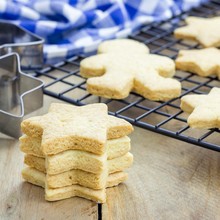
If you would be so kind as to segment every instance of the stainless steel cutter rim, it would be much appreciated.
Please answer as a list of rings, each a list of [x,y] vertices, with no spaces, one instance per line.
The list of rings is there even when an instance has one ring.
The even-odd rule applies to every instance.
[[[0,49],[6,47],[22,46],[29,46],[33,45],[42,44],[44,43],[44,39],[41,37],[33,33],[28,30],[13,23],[6,20],[1,20],[0,18],[0,23],[6,23],[16,27],[27,33],[37,39],[38,39],[38,41],[34,41],[22,43],[8,43],[0,45]]]
[[[43,81],[39,79],[26,74],[21,71],[20,64],[20,59],[18,54],[13,52],[13,53],[8,54],[1,56],[0,55],[0,59],[3,59],[9,56],[13,56],[12,55],[16,56],[17,62],[18,62],[17,69],[20,75],[23,75],[25,77],[30,78],[32,79],[40,82],[40,85],[35,87],[35,88],[29,90],[25,92],[20,95],[20,103],[21,113],[20,115],[12,114],[3,110],[0,109],[0,112],[13,117],[19,118],[23,118],[25,114],[24,113],[24,106],[23,97],[28,94],[43,87],[44,86],[44,82]]]

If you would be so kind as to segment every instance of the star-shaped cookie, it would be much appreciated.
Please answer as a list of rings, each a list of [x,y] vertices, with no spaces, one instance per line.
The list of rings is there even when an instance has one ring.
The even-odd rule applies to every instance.
[[[25,157],[25,162],[29,167],[22,172],[24,179],[38,186],[40,181],[39,176],[44,177],[40,185],[45,187],[45,196],[46,200],[53,201],[77,196],[100,202],[105,202],[106,198],[105,188],[117,185],[127,179],[127,174],[122,172],[132,164],[133,156],[127,151],[120,157],[121,153],[116,148],[118,143],[122,143],[126,140],[131,141],[125,135],[129,134],[133,129],[129,123],[122,119],[114,118],[107,114],[107,105],[103,104],[92,104],[80,107],[69,105],[54,103],[50,106],[49,113],[43,116],[36,117],[25,120],[22,124],[22,130],[27,135],[26,139],[29,139],[29,150],[38,146],[39,157],[27,154]],[[113,141],[115,151],[110,153],[114,156],[116,152],[118,157],[108,160],[108,148]],[[30,145],[32,138],[35,143]],[[120,140],[114,139],[123,136]],[[23,141],[25,142],[25,138],[23,135]],[[37,153],[36,148],[33,153]],[[124,151],[122,147],[120,151]],[[128,145],[128,150],[131,148]]]
[[[26,120],[22,122],[21,127],[25,134],[26,129],[34,130],[35,135],[39,134],[38,133],[36,128],[40,127],[42,131],[42,151],[46,154],[58,153],[55,149],[59,150],[65,148],[65,151],[73,146],[80,148],[78,149],[85,148],[92,149],[98,153],[102,153],[107,139],[107,106],[103,104],[94,104],[85,106],[73,108],[72,111],[65,114],[61,114],[54,112],[49,112],[48,114],[38,117],[34,117]],[[98,115],[98,117],[94,116]]]
[[[215,74],[220,78],[220,50],[216,48],[205,48],[205,49],[185,50],[180,50],[178,56],[176,60],[176,68],[181,70],[188,71],[192,72],[204,77],[209,76]]]
[[[106,142],[107,139],[118,138],[127,135],[133,131],[133,128],[131,124],[122,119],[116,118],[107,114],[107,105],[101,103],[97,104],[92,104],[80,107],[56,103],[52,103],[48,114],[27,119],[22,122],[21,126],[23,133],[31,137],[40,138],[41,142],[42,150],[45,155],[55,154],[70,149],[75,149],[87,151],[96,154],[103,154]]]
[[[205,47],[219,47],[220,45],[220,17],[207,18],[195,17],[187,17],[185,21],[187,25],[183,27],[177,28],[174,32],[175,37],[181,39],[188,39],[197,41]]]
[[[181,84],[176,80],[171,78],[175,72],[175,64],[170,58],[157,55],[148,54],[149,50],[144,44],[128,39],[119,39],[105,42],[99,45],[98,51],[100,54],[92,56],[81,61],[80,68],[80,74],[84,77],[89,78],[87,81],[87,89],[89,93],[107,98],[118,99],[122,99],[127,97],[131,91],[133,91],[151,100],[161,101],[169,100],[179,96],[181,92]]]
[[[45,192],[46,192],[45,196],[46,200],[51,201],[55,201],[72,197],[76,196],[86,198],[97,202],[102,203],[106,202],[106,190],[105,188],[116,186],[122,182],[124,182],[128,177],[127,173],[123,172],[118,172],[111,174],[107,177],[106,186],[104,189],[100,189],[98,190],[85,187],[78,185],[73,185],[64,187],[56,188],[48,188],[46,182],[46,175],[42,172],[34,168],[28,167],[22,171],[22,175],[25,180],[35,185],[41,186],[41,187],[45,188]]]
[[[220,128],[220,88],[213,88],[208,95],[187,95],[182,97],[181,100],[181,109],[186,112],[191,113],[187,121],[190,126],[194,128]]]

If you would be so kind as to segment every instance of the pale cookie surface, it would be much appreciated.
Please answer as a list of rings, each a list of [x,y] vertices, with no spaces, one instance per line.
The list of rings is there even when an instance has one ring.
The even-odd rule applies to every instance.
[[[176,38],[185,39],[195,40],[201,44],[205,47],[219,47],[220,45],[220,17],[207,18],[193,17],[187,17],[185,21],[187,25],[183,27],[177,28],[174,32],[174,34]]]
[[[131,148],[130,139],[128,136],[124,136],[119,138],[107,140],[106,142],[106,146],[107,154],[108,159],[112,159],[123,155],[127,153],[130,149]],[[22,135],[24,136],[20,137],[20,150],[25,153],[28,154],[39,157],[45,158],[45,156],[41,148],[41,138],[36,138],[30,137],[26,135]],[[76,151],[74,150],[69,150],[65,151],[71,153],[71,151]],[[53,155],[48,155],[48,157],[52,156]]]
[[[123,119],[108,115],[106,123],[107,123],[107,139],[114,139],[118,138],[123,137],[129,134],[133,131],[133,128],[131,124]],[[66,114],[76,108],[78,107],[76,106],[75,106],[67,104],[55,103],[53,103],[50,105],[49,112],[52,112],[60,114]]]
[[[107,160],[107,165],[106,163],[105,165],[106,161],[103,157],[98,160],[97,160],[93,158],[86,157],[85,159],[81,159],[83,160],[87,159],[85,164],[82,164],[80,160],[78,164],[75,162],[71,162],[63,160],[64,165],[63,165],[65,168],[61,170],[58,166],[56,162],[55,163],[54,167],[57,167],[56,172],[50,168],[49,169],[48,167],[48,163],[44,161],[46,160],[43,158],[27,154],[25,155],[24,162],[25,164],[38,170],[48,174],[49,175],[59,175],[59,174],[73,170],[81,170],[85,172],[88,172],[92,174],[100,175],[104,172],[105,172],[106,168],[108,169],[108,173],[113,173],[118,172],[124,170],[128,168],[132,165],[133,161],[133,155],[129,152],[127,152],[127,153],[123,155],[116,158]],[[89,159],[94,163],[92,167],[90,169],[91,163]],[[71,156],[72,161],[77,160]],[[50,171],[51,172],[48,172],[48,168]]]
[[[178,56],[176,60],[176,68],[182,70],[191,72],[199,75],[204,77],[212,75],[217,75],[219,79],[220,77],[220,50],[216,48],[204,48],[206,49],[188,50],[180,50]]]
[[[121,52],[121,51],[133,53],[134,51],[137,53],[149,53],[149,48],[144,44],[137,41],[132,40],[128,39],[118,39],[116,40],[111,40],[103,42],[98,48],[98,53],[105,53],[112,52],[114,53]]]
[[[98,202],[104,203],[106,200],[106,196],[105,189],[97,190],[91,189],[77,185],[73,185],[71,186],[63,187],[55,189],[51,189],[47,188],[45,189],[46,195],[46,200],[50,201],[54,201],[68,198],[72,197],[77,196],[92,200]],[[45,188],[45,182],[46,175],[44,173],[37,170],[33,168],[27,167],[22,171],[22,175],[25,180],[35,185]],[[110,187],[115,186],[123,182],[127,179],[127,173],[122,172],[118,172],[118,173],[111,174],[107,179],[107,183],[106,187]]]
[[[74,108],[65,114],[61,114],[54,112],[50,112],[45,115],[28,119],[23,121],[21,125],[22,130],[27,136],[30,132],[34,137],[38,136],[38,132],[34,132],[41,127],[42,133],[42,143],[41,141],[42,150],[44,154],[57,153],[63,150],[70,149],[75,146],[75,148],[88,150],[89,149],[93,149],[94,152],[101,154],[104,152],[105,144],[107,137],[107,106],[104,104],[92,104],[84,106]],[[100,117],[95,117],[98,115]]]
[[[208,95],[187,95],[181,98],[181,109],[186,112],[191,113],[187,121],[190,126],[194,128],[220,128],[220,88],[213,88]]]
[[[46,179],[48,188],[56,188],[77,184],[87,187],[95,189],[100,189],[105,187],[107,175],[110,174],[123,171],[131,166],[133,162],[133,156],[130,152],[120,157],[112,159],[107,161],[107,167],[102,172],[97,174],[77,169],[73,169],[68,171],[53,175],[51,175],[47,173]],[[42,172],[46,173],[45,165],[45,161],[41,158],[35,157],[37,156],[26,155],[25,158],[25,164]]]
[[[107,98],[120,99],[126,98],[132,90],[133,91],[151,100],[168,100],[179,96],[181,91],[181,85],[177,80],[169,78],[173,76],[175,72],[175,65],[172,59],[163,56],[148,54],[148,48],[136,41],[126,39],[122,39],[116,40],[107,41],[101,44],[100,45],[98,50],[100,54],[84,59],[80,65],[80,74],[84,77],[89,78],[87,81],[87,89],[90,93]]]
[[[71,149],[76,149],[91,152],[95,154],[103,154],[105,147],[106,139],[112,139],[122,137],[129,134],[134,130],[131,124],[124,120],[107,115],[107,106],[103,104],[93,104],[81,107],[55,103],[51,105],[50,112],[43,116],[32,117],[23,121],[21,125],[22,131],[28,136],[36,140],[37,144],[41,144],[41,148],[44,155],[56,154],[63,151]],[[27,138],[21,137],[21,148],[27,148],[30,143]],[[33,147],[31,144],[31,148],[35,148],[35,142]]]
[[[48,188],[58,188],[66,186],[73,185],[77,184],[82,186],[94,189],[100,189],[105,188],[106,182],[106,180],[108,176],[108,169],[106,168],[102,173],[98,174],[96,174],[77,169],[69,170],[69,171],[54,175],[51,175],[47,173],[46,177],[46,181]],[[25,160],[25,164],[32,168],[34,168],[46,174],[45,165],[40,159],[34,156],[30,156],[33,157],[31,162],[27,154],[27,160]]]
[[[77,150],[72,150],[74,151],[65,151],[61,153],[52,156],[46,157],[46,162],[44,158],[38,157],[32,155],[28,155],[28,153],[25,157],[25,163],[28,165],[32,164],[32,162],[37,162],[42,161],[43,166],[46,166],[47,173],[52,175],[64,172],[73,169],[78,169],[93,173],[97,173],[98,174],[102,172],[105,168],[105,164],[107,159],[107,157],[106,153],[100,156],[86,152],[81,151]]]

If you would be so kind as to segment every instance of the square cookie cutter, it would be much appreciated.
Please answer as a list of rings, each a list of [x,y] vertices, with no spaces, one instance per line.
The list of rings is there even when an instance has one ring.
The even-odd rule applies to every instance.
[[[17,138],[21,136],[21,132],[20,125],[23,119],[24,115],[29,113],[43,106],[43,87],[44,83],[40,80],[21,72],[20,68],[20,64],[19,55],[16,53],[12,53],[0,57],[0,132],[13,137]]]
[[[0,56],[10,53],[14,52],[18,53],[20,57],[21,69],[25,71],[29,71],[38,69],[42,68],[43,64],[43,47],[44,39],[32,33],[27,30],[16,25],[12,23],[8,22],[2,20],[1,22],[0,20]]]

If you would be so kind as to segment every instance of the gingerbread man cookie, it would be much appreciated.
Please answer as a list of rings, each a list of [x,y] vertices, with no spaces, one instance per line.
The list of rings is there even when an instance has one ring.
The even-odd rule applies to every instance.
[[[133,91],[151,100],[161,101],[169,100],[179,96],[181,92],[181,84],[176,80],[171,78],[175,72],[175,65],[172,59],[163,56],[148,54],[149,52],[148,48],[143,44],[132,40],[124,39],[106,41],[99,46],[98,51],[100,54],[92,56],[81,61],[80,68],[80,74],[84,77],[89,78],[87,81],[87,90],[92,94],[107,98],[118,99],[122,99],[127,97],[131,91]]]

